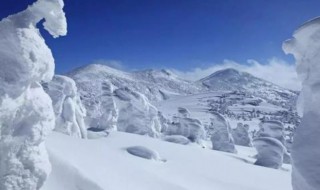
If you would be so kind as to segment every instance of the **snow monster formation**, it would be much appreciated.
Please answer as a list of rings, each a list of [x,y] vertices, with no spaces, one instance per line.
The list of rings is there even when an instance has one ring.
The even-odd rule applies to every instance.
[[[245,124],[244,126],[242,123],[238,123],[236,128],[232,130],[232,134],[234,141],[234,143],[238,145],[250,147],[252,146],[251,141],[251,139],[249,133],[249,125]]]
[[[254,163],[257,165],[278,169],[281,167],[284,161],[285,157],[287,161],[290,160],[290,156],[289,156],[285,147],[284,127],[282,123],[278,121],[264,121],[259,124],[260,128],[256,135],[256,137],[253,141],[253,144],[256,149],[258,153],[257,157],[257,161]]]
[[[211,119],[212,123],[210,127],[212,129],[211,138],[212,145],[212,149],[215,150],[233,153],[236,153],[237,151],[235,147],[233,138],[231,134],[231,128],[229,122],[220,114],[216,112],[212,112],[212,117]]]
[[[67,31],[67,27],[65,15],[63,8],[64,4],[62,0],[39,0],[25,10],[21,12],[3,19],[0,23],[0,190],[33,190],[40,189],[50,172],[51,168],[44,142],[47,135],[54,128],[55,118],[50,97],[44,91],[40,83],[42,81],[50,81],[54,74],[54,59],[50,50],[47,46],[36,25],[44,18],[43,27],[54,37],[66,35]]]
[[[160,137],[161,127],[162,127],[158,116],[158,112],[157,108],[150,103],[146,96],[140,93],[131,90],[131,89],[125,87],[123,88],[119,88],[114,91],[114,96],[118,109],[119,115],[117,123],[118,130],[120,131],[137,134],[143,135],[147,135],[151,137]]]
[[[179,107],[178,110],[178,116],[173,117],[173,122],[170,124],[165,132],[165,134],[170,136],[175,135],[173,136],[179,135],[183,136],[187,138],[192,142],[195,142],[201,144],[201,140],[205,138],[205,132],[204,127],[201,122],[197,119],[191,118],[189,110],[185,108]]]
[[[297,73],[302,83],[302,90],[298,101],[302,107],[298,107],[298,111],[302,117],[301,125],[297,128],[293,141],[293,145],[291,151],[293,168],[292,177],[293,190],[318,190],[320,187],[320,148],[319,150],[320,142],[320,113],[319,109],[320,105],[320,76],[319,78],[320,70],[320,17],[307,22],[294,32],[292,39],[288,40],[283,43],[283,49],[285,53],[294,55],[297,67]]]
[[[68,77],[59,75],[55,75],[53,79],[48,83],[43,84],[44,89],[48,93],[52,100],[54,110],[56,118],[56,122],[54,130],[68,135],[73,136],[80,138],[87,138],[87,130],[84,122],[84,118],[86,115],[86,110],[82,104],[74,80]]]

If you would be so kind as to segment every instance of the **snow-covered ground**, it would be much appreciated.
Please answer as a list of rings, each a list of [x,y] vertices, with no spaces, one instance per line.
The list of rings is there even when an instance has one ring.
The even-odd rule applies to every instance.
[[[144,136],[119,132],[113,132],[106,138],[91,140],[82,140],[54,132],[49,138],[47,142],[47,146],[53,167],[53,170],[48,180],[42,190],[151,190],[210,190],[214,189],[221,190],[291,190],[290,173],[290,167],[285,165],[281,170],[271,169],[253,165],[255,152],[253,148],[237,147],[239,154],[230,154],[202,148],[194,144],[188,145],[181,145],[167,142]],[[159,153],[161,161],[149,160],[134,156],[128,153],[125,149],[132,146],[144,146]]]

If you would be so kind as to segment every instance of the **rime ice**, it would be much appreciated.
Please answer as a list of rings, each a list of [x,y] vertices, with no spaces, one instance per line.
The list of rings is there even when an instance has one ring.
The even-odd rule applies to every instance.
[[[66,34],[66,20],[65,15],[62,9],[64,5],[62,0],[39,0],[22,12],[7,17],[0,22],[0,154],[0,190],[32,190],[39,189],[43,184],[51,169],[44,143],[45,138],[54,126],[54,115],[51,100],[48,95],[44,92],[40,84],[41,81],[50,81],[54,73],[54,59],[50,50],[47,46],[39,31],[36,27],[37,23],[44,19],[43,27],[51,34],[56,37]]]

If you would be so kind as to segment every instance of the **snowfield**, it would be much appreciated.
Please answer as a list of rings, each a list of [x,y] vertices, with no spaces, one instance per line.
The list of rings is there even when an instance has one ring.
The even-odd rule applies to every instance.
[[[47,139],[47,146],[53,167],[52,172],[42,190],[151,190],[210,190],[214,189],[221,190],[291,190],[290,173],[290,167],[285,164],[281,170],[271,169],[253,165],[255,152],[253,148],[241,147],[237,146],[238,154],[230,154],[202,148],[196,144],[184,145],[175,144],[144,136],[119,132],[112,132],[108,137],[94,140],[84,140],[68,136],[55,132]],[[158,153],[163,161],[149,160],[134,156],[128,153],[126,149],[133,146],[143,146]]]

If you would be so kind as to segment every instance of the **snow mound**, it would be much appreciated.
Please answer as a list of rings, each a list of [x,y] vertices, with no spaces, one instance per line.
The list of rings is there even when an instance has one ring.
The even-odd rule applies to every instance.
[[[165,141],[174,143],[179,144],[186,145],[190,143],[190,140],[187,138],[183,136],[179,135],[173,135],[169,136],[166,136],[162,139]]]
[[[25,10],[21,12],[3,19],[0,23],[0,150],[1,154],[0,159],[0,190],[31,190],[40,189],[50,172],[51,168],[48,158],[45,146],[44,141],[49,132],[54,128],[54,114],[50,98],[44,91],[40,83],[42,81],[51,81],[54,71],[54,59],[50,50],[47,46],[39,31],[36,27],[39,22],[44,19],[43,25],[46,30],[55,37],[66,34],[66,19],[63,10],[63,0],[39,0]]]
[[[225,152],[236,153],[237,151],[235,147],[233,138],[231,134],[231,130],[229,122],[221,115],[219,113],[213,112],[212,111],[212,115],[211,122],[212,120],[211,128],[213,131],[211,135],[212,149],[215,150],[223,151]]]
[[[135,156],[150,160],[154,160],[158,161],[161,160],[158,152],[155,151],[150,149],[143,146],[132,146],[134,147],[129,147],[126,149],[128,153],[129,153]]]
[[[84,122],[84,118],[86,115],[86,110],[82,104],[77,89],[75,82],[70,78],[65,76],[55,75],[52,81],[48,83],[43,84],[45,90],[49,95],[51,97],[56,118],[55,130],[64,133],[68,135],[77,137],[82,138],[86,138],[87,136],[86,127]]]
[[[302,83],[302,91],[299,99],[300,104],[298,106],[299,112],[303,117],[300,125],[297,129],[293,141],[293,145],[291,150],[293,166],[293,179],[292,181],[294,190],[317,190],[320,186],[320,182],[319,178],[320,174],[320,159],[319,161],[320,153],[319,147],[320,143],[320,129],[319,125],[320,119],[320,114],[319,110],[320,104],[320,79],[319,81],[320,66],[319,62],[320,58],[320,18],[316,18],[302,25],[298,30],[294,32],[292,39],[288,40],[283,43],[283,50],[288,54],[293,54],[296,61],[298,75]]]

